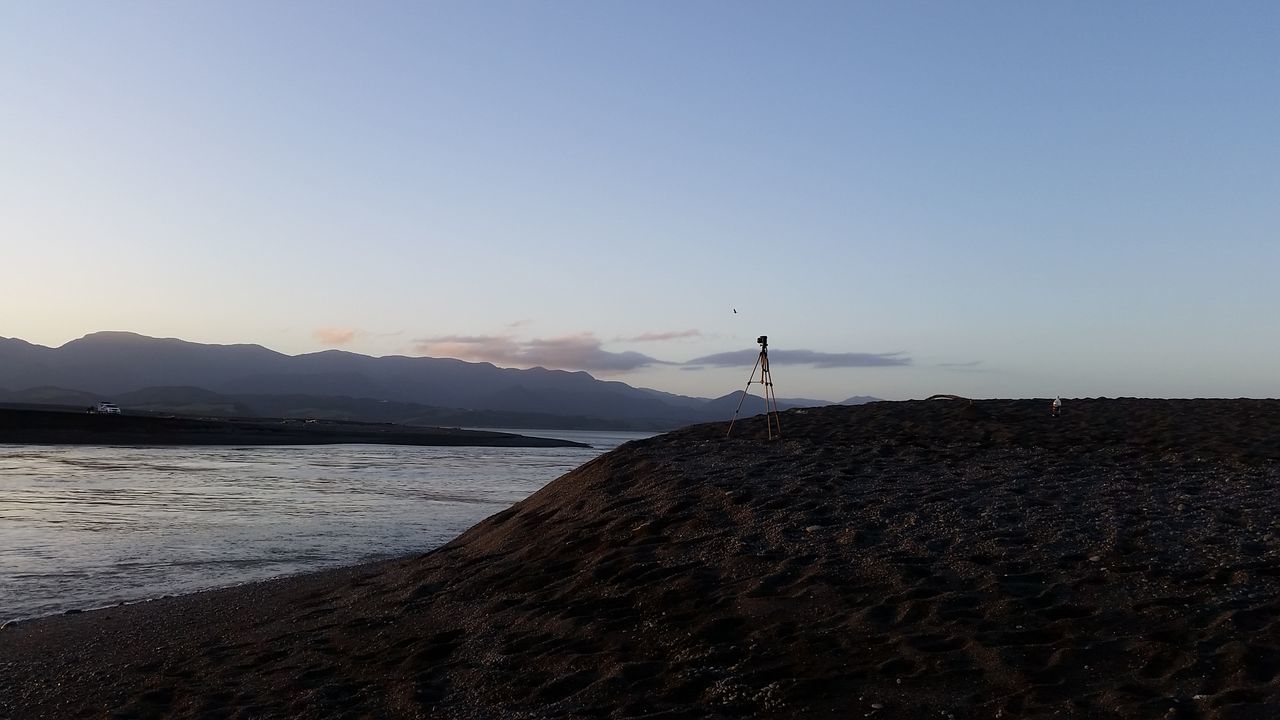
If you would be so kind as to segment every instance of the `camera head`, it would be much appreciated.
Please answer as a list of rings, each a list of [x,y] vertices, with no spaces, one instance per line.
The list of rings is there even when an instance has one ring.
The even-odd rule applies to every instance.
[[[763,347],[767,347],[767,336],[763,335],[757,338],[756,342]]]

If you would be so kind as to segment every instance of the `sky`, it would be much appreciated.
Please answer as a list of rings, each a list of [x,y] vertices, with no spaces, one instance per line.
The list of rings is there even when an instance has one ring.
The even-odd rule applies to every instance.
[[[776,394],[837,401],[858,394],[897,400],[947,392],[975,397],[1280,397],[1280,4],[1272,2],[472,2],[139,2],[0,2],[0,335],[51,346],[103,329],[211,343],[256,343],[291,355],[336,348],[367,354],[449,356],[513,367],[552,366],[672,392],[713,398],[742,388],[751,375],[757,336],[767,335]]]

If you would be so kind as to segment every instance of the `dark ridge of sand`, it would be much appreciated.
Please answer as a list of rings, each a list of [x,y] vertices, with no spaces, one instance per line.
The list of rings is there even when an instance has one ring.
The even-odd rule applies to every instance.
[[[713,717],[922,718],[1280,718],[1280,401],[1083,400],[1066,402],[1062,418],[1050,418],[1048,401],[912,402],[783,412],[781,442],[763,443],[763,418],[747,419],[725,440],[723,424],[700,426],[624,446],[579,468],[425,556],[71,616],[54,617],[0,630],[0,714],[7,717],[410,718],[682,718]]]
[[[0,444],[73,444],[141,446],[198,445],[279,445],[378,444],[429,446],[533,447],[589,447],[585,444],[566,440],[525,436],[499,432],[327,420],[315,421],[272,419],[224,419],[167,417],[152,415],[114,415],[78,412],[0,408]]]

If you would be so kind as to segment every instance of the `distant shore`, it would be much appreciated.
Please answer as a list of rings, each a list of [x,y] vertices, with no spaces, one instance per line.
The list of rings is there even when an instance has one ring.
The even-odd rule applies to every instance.
[[[0,408],[0,444],[70,444],[148,446],[195,445],[288,445],[377,444],[426,446],[537,447],[588,447],[581,443],[559,439],[532,437],[499,432],[321,420],[273,419],[219,419],[168,417],[149,415],[114,415],[79,412]]]
[[[0,670],[6,677],[0,716],[30,718],[96,717],[663,718],[1183,718],[1280,718],[1280,445],[1280,401],[1066,400],[1060,417],[1051,417],[1049,401],[907,402],[784,411],[781,441],[767,442],[763,418],[704,425],[626,444],[580,467],[426,555],[133,605],[17,623],[0,631]]]

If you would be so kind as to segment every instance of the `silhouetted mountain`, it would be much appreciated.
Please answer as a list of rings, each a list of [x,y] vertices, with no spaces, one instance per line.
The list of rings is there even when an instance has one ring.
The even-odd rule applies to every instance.
[[[741,390],[705,402],[704,409],[713,415],[712,420],[726,420],[732,417],[736,407],[742,402],[738,417],[744,417],[764,413],[766,409],[764,397],[758,395],[748,394],[744,400]],[[828,401],[801,399],[789,399],[777,398],[777,407],[780,411],[800,407],[808,407],[828,405],[833,404]]]
[[[437,427],[485,427],[583,429],[647,429],[648,425],[561,414],[491,410],[460,410],[385,400],[339,396],[297,395],[224,395],[193,387],[156,387],[121,394],[112,398],[127,414],[146,413],[218,418],[294,418],[383,423]],[[0,393],[0,404],[24,406],[59,405],[65,408],[77,408],[94,404],[103,397],[59,389],[47,389],[42,393]]]
[[[836,404],[830,401],[805,398],[778,398],[777,401],[780,409],[802,407],[821,407]]]
[[[625,426],[670,427],[708,419],[697,398],[681,399],[619,383],[597,380],[584,372],[502,369],[487,363],[470,363],[452,359],[392,357],[374,358],[340,350],[290,356],[255,345],[211,345],[118,332],[100,332],[51,349],[14,339],[0,339],[0,384],[13,388],[49,386],[75,389],[91,396],[74,401],[78,404],[105,397],[121,402],[128,394],[146,388],[190,388],[220,396],[271,395],[365,398],[497,414],[574,416],[580,421],[592,418]],[[225,400],[189,393],[188,402],[179,402],[168,389],[159,403],[145,397],[133,398],[140,408],[164,406],[175,410],[187,405],[199,415],[240,411],[237,407],[214,407]]]
[[[598,380],[587,373],[534,368],[523,370],[445,358],[373,357],[337,350],[290,356],[256,345],[218,345],[154,338],[127,332],[98,332],[53,348],[0,337],[0,385],[12,388],[42,388],[19,393],[44,393],[52,404],[85,405],[108,398],[128,409],[215,416],[325,417],[422,424],[668,428],[690,423],[728,419],[738,403],[739,392],[712,400],[632,387],[622,382]],[[740,416],[764,412],[763,400],[748,398]],[[817,400],[791,399],[778,401],[784,407],[828,404]],[[28,395],[10,402],[42,402]]]
[[[56,405],[74,407],[88,407],[106,398],[86,392],[64,388],[41,386],[18,391],[12,391],[0,389],[0,402],[15,404],[46,405]]]
[[[883,399],[870,396],[853,396],[835,404],[844,405],[859,405],[874,402],[879,402]]]
[[[133,411],[157,412],[193,416],[228,417],[263,417],[268,415],[256,411],[253,407],[234,398],[196,387],[150,387],[114,396],[113,401],[121,407]]]
[[[253,415],[261,417],[308,418],[373,422],[387,422],[408,425],[459,427],[552,428],[561,429],[647,429],[647,425],[603,420],[596,418],[546,412],[527,412],[496,410],[465,410],[433,407],[420,404],[363,398],[298,395],[277,396],[271,395],[242,395],[234,398],[254,410]]]

